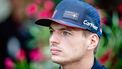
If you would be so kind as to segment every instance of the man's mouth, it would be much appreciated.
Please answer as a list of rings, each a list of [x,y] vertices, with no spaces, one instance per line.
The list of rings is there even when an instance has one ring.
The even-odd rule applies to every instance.
[[[52,54],[53,55],[57,55],[62,51],[60,49],[52,47],[50,50]]]

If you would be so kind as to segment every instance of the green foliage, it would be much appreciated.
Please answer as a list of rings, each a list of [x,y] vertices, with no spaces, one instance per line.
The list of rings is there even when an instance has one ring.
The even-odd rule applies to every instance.
[[[103,37],[101,39],[100,47],[97,56],[100,57],[102,57],[100,55],[104,53],[109,49],[112,49],[112,51],[110,55],[109,60],[106,62],[108,63],[107,67],[110,69],[121,69],[122,67],[122,55],[120,54],[122,49],[122,30],[119,25],[119,17],[117,12],[113,12],[112,19],[112,26],[111,27],[106,25],[103,25]]]
[[[45,46],[47,46],[49,42],[48,43],[50,34],[49,31],[50,30],[46,27],[39,26],[37,25],[33,25],[29,30],[33,37],[34,38],[30,41],[29,42],[28,44],[29,48],[36,48],[38,46],[35,46],[39,43],[40,43]]]
[[[16,65],[15,69],[30,69],[29,65],[26,60],[22,60],[24,61],[18,61],[17,60]]]

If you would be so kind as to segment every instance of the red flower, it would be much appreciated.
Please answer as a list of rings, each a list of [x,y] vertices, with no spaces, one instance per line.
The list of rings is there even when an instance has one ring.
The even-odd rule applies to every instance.
[[[99,60],[101,64],[105,64],[110,57],[110,55],[112,52],[111,48],[110,50],[106,51],[103,55],[103,56],[99,58]]]
[[[44,18],[48,18],[52,16],[52,11],[42,10],[44,11],[40,11],[37,15],[37,19]]]
[[[101,18],[101,23],[102,25],[107,23],[107,18],[105,17],[103,18]]]
[[[54,2],[50,0],[46,1],[45,1],[44,5],[44,9],[48,11],[52,10],[54,7]]]
[[[122,14],[122,2],[118,7],[119,12],[121,12]]]
[[[38,6],[34,3],[30,4],[26,7],[26,13],[28,16],[32,16],[36,14],[38,10]]]
[[[41,4],[42,2],[42,0],[34,0],[37,4]]]
[[[15,66],[13,62],[10,58],[6,58],[4,62],[5,64],[6,69],[14,69],[14,65]]]
[[[119,25],[122,29],[122,16],[119,21]]]
[[[44,59],[44,56],[42,52],[40,51],[38,50],[40,49],[35,49],[30,52],[30,57],[32,61],[38,61],[36,62],[41,61]]]
[[[19,49],[17,53],[16,52],[16,56],[17,60],[22,61],[26,58],[25,53],[23,49]]]

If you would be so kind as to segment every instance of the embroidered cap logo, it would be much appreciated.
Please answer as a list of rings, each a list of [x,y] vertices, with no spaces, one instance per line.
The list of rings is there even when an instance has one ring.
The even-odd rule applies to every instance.
[[[65,11],[63,15],[64,18],[70,18],[68,19],[78,20],[79,14],[75,12],[71,11]]]

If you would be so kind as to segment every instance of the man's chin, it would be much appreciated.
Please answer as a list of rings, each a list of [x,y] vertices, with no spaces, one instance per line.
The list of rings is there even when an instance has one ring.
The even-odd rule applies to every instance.
[[[51,59],[54,63],[61,64],[62,63],[62,59],[60,57],[56,56],[52,56]]]
[[[60,57],[51,57],[51,60],[55,63],[62,65],[63,65],[68,62],[65,61],[65,60]]]

